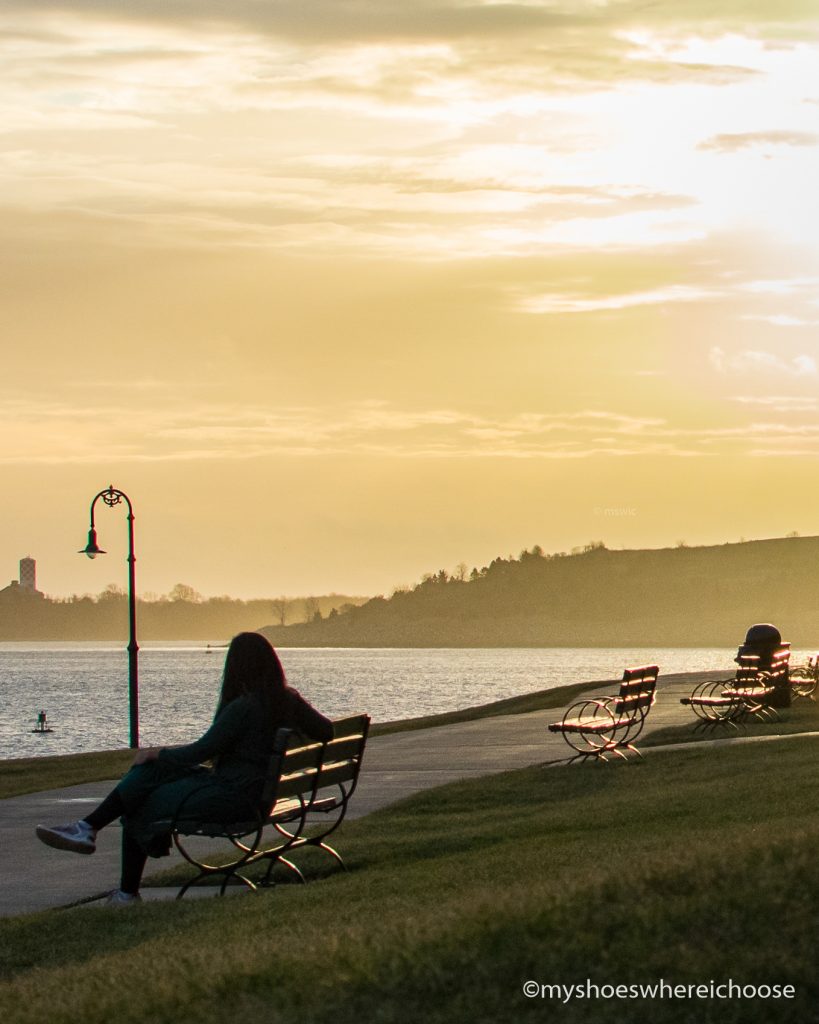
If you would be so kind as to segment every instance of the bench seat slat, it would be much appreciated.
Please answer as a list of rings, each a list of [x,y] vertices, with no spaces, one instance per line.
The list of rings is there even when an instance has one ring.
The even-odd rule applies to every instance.
[[[723,691],[723,696],[739,699],[744,699],[749,698],[756,699],[760,698],[764,699],[773,695],[775,691],[775,687],[763,687],[749,687],[733,688]]]
[[[623,719],[610,720],[602,719],[574,719],[548,725],[549,730],[553,732],[569,731],[574,732],[591,732],[600,733],[622,728],[633,724],[633,719],[629,718]]]
[[[728,696],[722,697],[686,697],[680,699],[680,703],[687,706],[720,707],[726,707],[737,703],[735,698]]]
[[[280,822],[300,817],[305,806],[300,800],[286,800],[277,802],[266,820],[270,823]],[[342,802],[334,796],[329,796],[311,801],[308,809],[309,813],[317,812],[325,812],[334,808]]]
[[[258,822],[252,821],[223,823],[213,822],[206,823],[181,821],[177,823],[176,830],[181,834],[189,836],[202,836],[210,838],[228,835],[239,837],[244,836],[257,831],[259,826]],[[168,821],[169,827],[172,822]]]

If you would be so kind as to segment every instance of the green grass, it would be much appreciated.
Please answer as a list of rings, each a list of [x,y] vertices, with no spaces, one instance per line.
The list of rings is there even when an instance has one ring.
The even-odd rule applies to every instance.
[[[133,750],[119,750],[35,758],[0,760],[0,799],[89,782],[119,778],[133,761]],[[444,725],[497,715],[518,714],[541,709],[562,707],[579,693],[593,687],[595,683],[583,683],[555,688],[449,713],[387,723],[376,724],[371,730],[372,736]]]
[[[647,734],[637,743],[641,748],[646,747],[686,742],[742,737],[773,735],[789,735],[806,732],[819,731],[819,704],[810,699],[798,699],[788,708],[779,709],[779,720],[768,722],[750,717],[736,729],[724,726],[710,727],[706,730],[693,728],[698,721],[691,711],[690,723],[658,729]]]
[[[814,860],[819,831],[814,812],[819,773],[816,741],[800,738],[782,743],[655,753],[643,763],[518,771],[430,790],[344,827],[338,843],[351,867],[305,886],[279,886],[275,891],[195,902],[148,905],[121,911],[79,909],[0,920],[0,1019],[9,1024],[71,1021],[212,1024],[242,1019],[310,1024],[496,1024],[500,1022],[701,1022],[723,1024],[812,1021],[819,988],[813,967],[819,887]],[[522,996],[524,981],[572,985],[588,978],[599,984],[735,982],[797,986],[793,1001],[575,1001],[565,1005]]]
[[[133,761],[134,751],[127,749],[46,757],[0,760],[0,799],[36,792],[119,777],[124,773]]]

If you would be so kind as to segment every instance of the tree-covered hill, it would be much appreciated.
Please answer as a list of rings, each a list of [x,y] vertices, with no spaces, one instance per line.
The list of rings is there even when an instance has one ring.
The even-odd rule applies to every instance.
[[[819,606],[816,577],[819,560],[819,537],[791,537],[704,547],[613,551],[595,543],[571,554],[546,555],[537,547],[514,558],[497,558],[486,567],[452,575],[442,571],[425,577],[417,586],[305,623],[262,630],[277,645],[325,646],[736,646],[751,623],[769,621],[778,625],[786,639],[803,648],[819,644]]]

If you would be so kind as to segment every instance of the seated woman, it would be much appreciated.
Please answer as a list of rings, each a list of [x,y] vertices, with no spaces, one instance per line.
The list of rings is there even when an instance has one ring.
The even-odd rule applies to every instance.
[[[333,738],[333,723],[313,708],[298,692],[288,686],[278,655],[266,639],[258,633],[241,633],[232,640],[227,653],[221,692],[213,724],[198,741],[184,746],[140,750],[127,774],[97,808],[81,820],[64,826],[37,826],[36,833],[42,842],[57,849],[86,854],[94,853],[97,832],[118,818],[123,818],[121,887],[109,896],[108,905],[128,905],[140,900],[139,887],[147,856],[164,856],[170,852],[170,831],[154,823],[171,820],[184,798],[185,817],[229,822],[246,815],[258,806],[276,731],[286,726],[315,741],[325,742]],[[203,767],[202,762],[212,760],[213,768]]]

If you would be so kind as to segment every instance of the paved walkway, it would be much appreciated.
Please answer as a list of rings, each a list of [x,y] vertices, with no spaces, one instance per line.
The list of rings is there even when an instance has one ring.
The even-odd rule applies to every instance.
[[[561,736],[547,732],[546,724],[561,717],[559,710],[506,716],[370,738],[357,791],[351,804],[349,818],[360,817],[418,791],[456,780],[567,758],[567,747]],[[119,828],[109,828],[99,834],[97,851],[92,857],[72,855],[48,848],[35,839],[34,828],[39,823],[55,824],[75,820],[90,810],[112,787],[115,782],[99,782],[0,800],[0,917],[64,905],[117,886],[119,871]],[[679,696],[690,691],[695,682],[714,673],[691,674],[662,677],[657,700],[648,721],[646,732],[693,721],[690,710],[679,705]],[[142,895],[161,899],[173,894],[173,890],[153,890]],[[174,863],[168,859],[148,864],[164,867]],[[589,693],[601,693],[600,685],[592,684]]]

